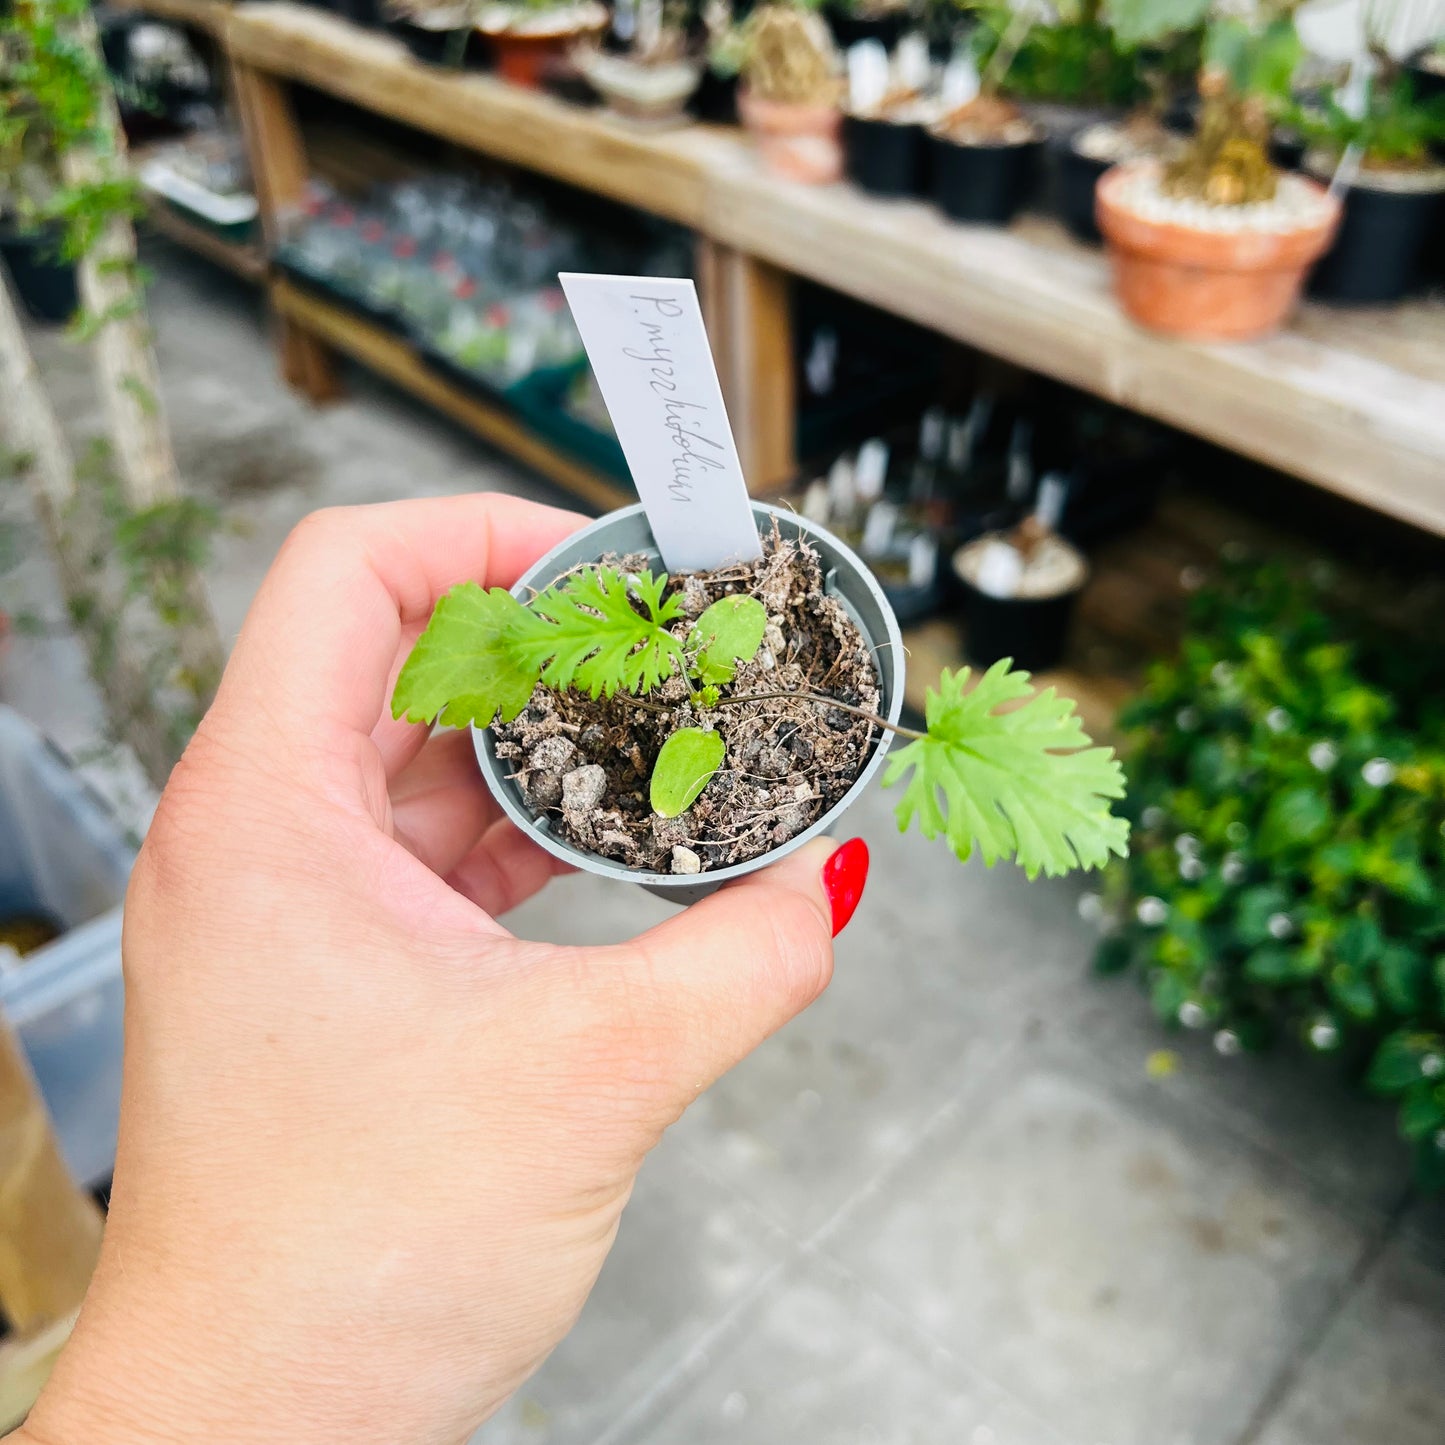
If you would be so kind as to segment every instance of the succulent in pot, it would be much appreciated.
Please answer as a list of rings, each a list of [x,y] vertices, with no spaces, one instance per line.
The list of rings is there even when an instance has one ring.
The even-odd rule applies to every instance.
[[[1112,750],[1091,745],[1069,703],[999,663],[981,677],[944,672],[928,702],[926,731],[900,725],[903,649],[891,609],[861,562],[825,530],[784,509],[752,504],[764,553],[757,562],[671,577],[654,571],[658,552],[642,507],[625,508],[589,526],[537,563],[511,593],[464,583],[443,598],[397,680],[392,707],[398,718],[472,727],[484,778],[512,820],[549,852],[592,873],[633,882],[684,903],[785,854],[831,826],[881,767],[891,738],[907,739],[888,761],[885,784],[903,783],[898,822],[947,839],[959,857],[1013,858],[1032,876],[1100,866],[1127,849],[1127,825],[1109,811],[1125,784]]]
[[[842,173],[840,86],[837,53],[826,25],[817,13],[791,5],[768,3],[755,10],[746,24],[746,53],[738,105],[742,122],[753,133],[762,162],[775,173],[797,181],[816,184],[835,182]]]
[[[680,124],[686,117],[685,107],[699,84],[703,67],[689,55],[688,40],[681,16],[669,13],[658,0],[646,0],[638,9],[635,31],[630,47],[620,52],[604,50],[593,39],[574,51],[573,60],[580,72],[617,115],[640,124],[658,127]]]
[[[931,198],[951,219],[1004,226],[1015,217],[1035,188],[1043,145],[1043,133],[1014,102],[983,90],[974,99],[943,116],[930,127]]]
[[[692,99],[692,110],[699,119],[716,123],[734,125],[738,123],[737,96],[741,71],[746,55],[746,29],[736,21],[731,0],[707,0],[702,9],[702,22],[704,34],[704,63],[699,85]]]
[[[1417,83],[1381,50],[1377,54],[1377,69],[1360,106],[1350,109],[1334,95],[1320,109],[1302,109],[1294,122],[1308,144],[1303,166],[1322,180],[1333,180],[1343,202],[1343,216],[1334,243],[1315,269],[1309,286],[1312,295],[1339,302],[1384,303],[1406,296],[1425,282],[1429,248],[1445,222],[1445,167],[1434,149],[1445,142],[1445,92],[1429,98],[1418,93]]]
[[[1230,16],[1212,24],[1206,38],[1206,65],[1199,82],[1202,106],[1195,135],[1176,159],[1128,162],[1111,170],[1097,183],[1096,214],[1113,262],[1115,290],[1125,311],[1143,326],[1172,334],[1208,338],[1248,338],[1269,333],[1282,324],[1297,301],[1309,267],[1327,248],[1339,221],[1340,203],[1312,179],[1279,172],[1269,158],[1271,114],[1285,104],[1301,47],[1285,1],[1276,12],[1252,23]]]
[[[608,25],[609,13],[599,0],[505,0],[501,3],[484,4],[477,13],[475,28],[487,39],[494,54],[498,73],[505,79],[528,88],[539,88],[549,71],[564,64],[569,51],[584,38],[602,34]]]
[[[932,68],[926,40],[921,34],[906,35],[891,57],[879,41],[863,40],[848,51],[848,99],[842,125],[847,176],[863,190],[883,197],[911,197],[923,194],[926,187],[927,140],[925,127],[938,115],[939,103],[930,92]]]
[[[461,67],[473,26],[474,5],[471,0],[447,0],[440,4],[427,0],[385,0],[383,11],[387,29],[399,38],[417,59],[430,63],[453,67]]]

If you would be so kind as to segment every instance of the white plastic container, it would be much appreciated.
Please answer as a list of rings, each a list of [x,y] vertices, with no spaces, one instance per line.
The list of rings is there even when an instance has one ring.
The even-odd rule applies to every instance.
[[[14,710],[0,706],[0,914],[37,913],[60,923],[67,931],[17,964],[0,965],[0,1008],[17,1031],[55,1123],[65,1159],[76,1179],[89,1187],[104,1181],[113,1168],[119,1107],[122,1034],[121,905],[136,851],[119,823],[53,747]]]

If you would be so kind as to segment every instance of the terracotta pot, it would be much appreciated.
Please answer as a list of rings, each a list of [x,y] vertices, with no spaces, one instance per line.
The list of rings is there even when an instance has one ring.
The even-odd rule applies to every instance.
[[[494,55],[496,73],[509,82],[526,88],[539,89],[547,72],[565,58],[577,38],[573,33],[553,34],[517,34],[502,32],[486,36]]]
[[[841,112],[836,105],[780,102],[766,99],[744,88],[738,94],[739,112],[745,126],[754,134],[763,163],[778,175],[807,184],[826,184],[839,180],[843,171],[843,153],[840,138]]]
[[[1113,261],[1115,292],[1129,317],[1151,329],[1185,337],[1243,339],[1266,335],[1280,326],[1296,304],[1309,266],[1328,248],[1340,221],[1340,205],[1315,183],[1295,178],[1327,203],[1320,220],[1291,231],[1210,231],[1143,217],[1119,203],[1119,194],[1143,168],[1157,169],[1157,162],[1142,161],[1114,167],[1101,178],[1096,189],[1096,216]]]

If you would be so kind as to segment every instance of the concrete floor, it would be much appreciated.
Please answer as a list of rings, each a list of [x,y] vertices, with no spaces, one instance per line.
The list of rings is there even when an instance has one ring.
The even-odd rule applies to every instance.
[[[1013,870],[958,869],[944,849],[895,833],[887,799],[873,791],[848,819],[869,841],[875,862],[865,901],[840,945],[829,994],[696,1103],[647,1165],[598,1288],[577,1329],[475,1445],[783,1445],[1441,1445],[1445,1424],[1445,1209],[1414,1201],[1387,1111],[1354,1098],[1295,1058],[1220,1059],[1201,1038],[1165,1039],[1131,984],[1090,977],[1091,929],[1079,920],[1080,883],[1026,883]],[[222,540],[210,580],[223,629],[233,633],[270,556],[293,521],[319,504],[488,488],[552,497],[552,491],[413,404],[358,376],[350,401],[312,412],[281,387],[253,298],[193,260],[159,249],[154,311],[169,409],[189,484],[222,505],[236,529]],[[558,883],[508,920],[520,934],[563,941],[625,936],[666,911],[644,894],[577,877]],[[6,694],[78,747],[95,722],[64,644],[19,640],[0,678]],[[43,355],[70,419],[82,423],[90,406],[83,370],[50,340]],[[1145,1061],[1165,1045],[1178,1049],[1178,1069],[1157,1078]]]

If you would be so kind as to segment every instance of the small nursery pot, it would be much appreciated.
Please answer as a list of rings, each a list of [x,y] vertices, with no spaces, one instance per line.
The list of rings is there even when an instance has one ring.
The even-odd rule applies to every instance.
[[[1043,142],[1039,139],[1011,143],[963,144],[950,140],[936,131],[929,133],[929,140],[932,200],[953,220],[996,225],[1009,224],[1035,189]]]
[[[1281,326],[1298,300],[1308,268],[1327,248],[1339,222],[1340,206],[1324,189],[1300,177],[1286,177],[1292,184],[1308,187],[1317,200],[1317,218],[1290,230],[1216,230],[1147,217],[1123,203],[1145,167],[1154,168],[1158,163],[1146,161],[1115,166],[1097,183],[1096,214],[1113,262],[1115,292],[1125,312],[1140,325],[1168,334],[1197,338],[1242,339],[1264,336]]]
[[[882,197],[915,197],[924,194],[926,185],[927,137],[924,129],[917,121],[900,121],[845,113],[842,122],[847,176],[863,190]]]
[[[1346,303],[1376,304],[1397,301],[1426,283],[1430,246],[1445,219],[1445,169],[1441,170],[1432,188],[1396,189],[1373,184],[1368,174],[1360,174],[1343,192],[1343,215],[1333,246],[1325,253],[1309,279],[1309,293],[1318,299]]]
[[[1076,585],[1060,593],[1039,597],[998,597],[981,591],[966,577],[959,564],[967,546],[955,553],[951,570],[962,599],[963,651],[973,665],[984,668],[1003,658],[1011,659],[1014,667],[1036,673],[1056,667],[1063,659],[1079,594],[1088,581],[1087,569]]]
[[[433,29],[407,20],[392,19],[386,22],[386,29],[398,38],[415,58],[425,63],[458,69],[463,63],[472,31],[468,26],[451,25]]]
[[[75,264],[57,259],[56,250],[62,236],[58,228],[50,227],[35,231],[15,230],[0,222],[0,255],[10,272],[22,305],[30,317],[38,322],[65,323],[71,318],[79,305]]]
[[[755,872],[830,830],[879,769],[893,735],[884,731],[857,780],[841,799],[808,828],[771,851],[749,861],[695,875],[660,874],[630,869],[581,849],[552,831],[548,818],[538,817],[509,773],[509,765],[496,757],[493,731],[473,727],[473,741],[483,777],[502,808],[519,828],[546,851],[583,871],[614,880],[639,884],[658,896],[685,906],[707,896],[726,882]],[[887,600],[866,565],[828,531],[784,508],[754,502],[751,508],[760,526],[776,523],[785,537],[805,537],[821,555],[828,593],[837,597],[864,635],[878,668],[881,697],[879,716],[896,723],[902,709],[904,656],[900,630]],[[528,598],[576,566],[594,563],[607,554],[644,553],[656,564],[660,557],[643,507],[639,504],[610,513],[582,529],[543,557],[511,589],[518,598]]]
[[[1079,240],[1095,244],[1103,240],[1096,219],[1095,191],[1098,181],[1111,167],[1113,163],[1082,154],[1071,143],[1057,153],[1054,195],[1058,213],[1070,232]]]
[[[807,184],[827,184],[840,179],[844,165],[840,139],[841,113],[836,105],[771,101],[744,87],[738,91],[738,110],[744,125],[754,134],[760,156],[766,167],[782,177]]]
[[[737,75],[723,76],[705,67],[698,88],[692,98],[689,108],[698,119],[707,122],[726,125],[739,124],[738,103],[739,81]]]

